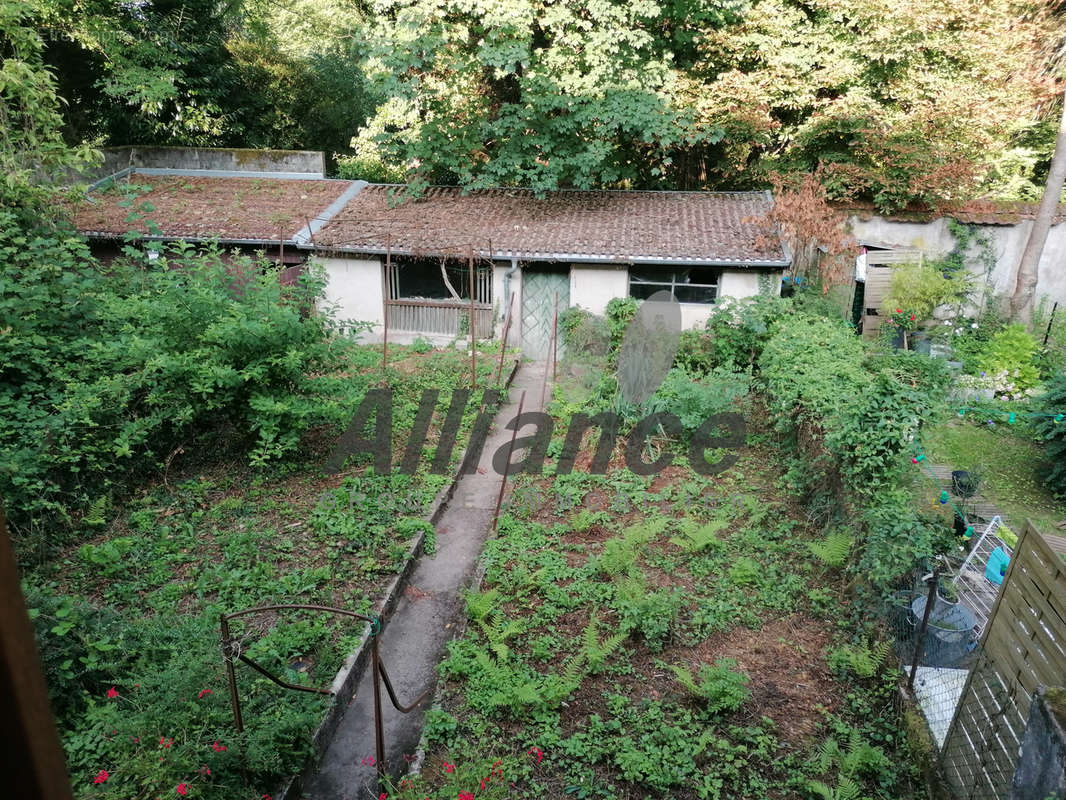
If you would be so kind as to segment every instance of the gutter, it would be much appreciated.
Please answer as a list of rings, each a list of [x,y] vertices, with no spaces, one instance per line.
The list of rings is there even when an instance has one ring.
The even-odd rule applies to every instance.
[[[791,266],[791,258],[779,260],[753,260],[749,261],[705,259],[684,259],[661,257],[621,257],[614,255],[598,255],[555,253],[521,253],[493,251],[490,256],[495,260],[510,259],[514,264],[520,258],[524,261],[611,264],[643,264],[667,266],[695,266],[785,268]],[[387,251],[383,248],[332,247],[327,245],[300,245],[305,249],[315,249],[324,251],[374,255],[384,255]],[[403,250],[392,248],[392,255],[410,256],[415,255],[423,256],[430,255],[439,256],[448,254],[444,252],[429,253],[422,251]],[[475,251],[475,255],[488,259],[490,255],[487,251]]]

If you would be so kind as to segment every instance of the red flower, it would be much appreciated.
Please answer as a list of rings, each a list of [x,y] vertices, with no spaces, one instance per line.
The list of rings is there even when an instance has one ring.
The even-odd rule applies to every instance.
[[[207,695],[213,694],[212,690],[208,689],[204,689],[200,691],[198,695],[198,699],[200,699]]]
[[[212,745],[212,749],[216,752],[222,752],[226,750],[226,746],[220,744],[219,740],[215,740]]]
[[[537,764],[541,763],[543,757],[543,753],[540,748],[536,747],[532,747],[527,753],[531,755],[535,755]]]
[[[455,770],[455,765],[445,761],[443,761],[446,773],[453,773]]]
[[[897,308],[896,311],[897,314],[902,313],[902,309],[901,308]]]
[[[119,694],[114,686],[112,686],[107,691],[106,695],[108,699],[113,699],[119,697]]]
[[[909,316],[910,321],[915,321],[916,317],[913,314]]]
[[[197,771],[199,775],[206,776],[210,776],[211,772],[210,768],[204,765]]]
[[[176,788],[176,793],[179,795],[184,796],[188,794],[189,786],[185,783],[179,783]]]
[[[376,764],[376,760],[373,756],[364,756],[361,762],[361,765],[366,766],[373,766]]]
[[[378,800],[387,800],[388,794],[383,792],[379,796]]]
[[[109,777],[109,773],[105,770],[100,770],[94,778],[93,783],[98,785],[107,781]]]
[[[457,800],[475,800],[474,795],[471,793],[463,791],[459,791]]]
[[[172,746],[173,742],[173,738],[169,738],[161,737],[159,743],[164,749],[168,749]]]

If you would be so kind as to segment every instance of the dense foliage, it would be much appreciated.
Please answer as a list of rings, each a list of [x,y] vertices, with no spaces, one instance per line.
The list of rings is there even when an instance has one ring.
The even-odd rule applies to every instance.
[[[610,185],[735,188],[767,185],[769,172],[804,173],[819,168],[832,197],[865,197],[887,209],[915,200],[934,203],[987,192],[1032,198],[1053,138],[1043,116],[1040,43],[1044,22],[1042,7],[1003,0],[981,4],[958,2],[934,9],[910,2],[840,4],[831,0],[763,0],[751,3],[648,2],[629,5],[521,2],[502,5],[430,0],[402,3],[380,2],[374,37],[380,44],[370,63],[385,99],[355,143],[362,157],[405,168],[417,182],[455,179],[467,186],[527,185],[542,189]]]
[[[1041,409],[1047,416],[1038,418],[1033,425],[1045,444],[1045,456],[1047,463],[1047,470],[1044,479],[1048,487],[1060,498],[1066,497],[1066,419],[1061,418],[1066,408],[1066,371],[1058,375],[1048,383],[1046,396],[1040,402]]]
[[[56,71],[62,96],[70,103],[66,115],[69,137],[80,139],[101,136],[107,144],[145,144],[295,148],[343,150],[377,101],[368,95],[362,70],[364,17],[360,5],[342,0],[288,0],[284,4],[257,0],[163,0],[132,4],[106,1],[36,0],[25,5],[44,32],[46,61]]]
[[[1059,22],[1036,0],[957,1],[934,8],[908,0],[839,3],[835,0],[645,0],[639,3],[448,0],[281,0],[164,0],[133,4],[39,0],[24,5],[4,0],[5,6],[23,5],[45,37],[47,63],[57,71],[69,139],[99,137],[104,143],[318,148],[342,155],[340,171],[350,177],[411,182],[415,191],[429,182],[458,182],[466,186],[706,188],[766,188],[777,174],[793,176],[816,172],[832,198],[862,197],[887,210],[915,201],[933,204],[980,195],[1028,199],[1037,197],[1054,139],[1052,61]]]
[[[249,260],[226,266],[218,253],[202,255],[180,250],[147,264],[114,262],[105,273],[76,239],[59,233],[20,243],[8,231],[0,241],[0,249],[8,266],[1,280],[0,307],[8,328],[1,341],[0,406],[3,410],[0,426],[0,484],[14,528],[26,532],[55,517],[67,519],[90,507],[101,511],[134,477],[162,468],[176,449],[195,452],[222,435],[249,452],[255,463],[292,451],[302,432],[315,423],[340,422],[353,401],[333,379],[308,377],[339,368],[345,352],[342,343],[332,343],[329,317],[304,313],[321,284],[310,276],[298,287],[281,287],[276,273],[258,274],[259,267]]]

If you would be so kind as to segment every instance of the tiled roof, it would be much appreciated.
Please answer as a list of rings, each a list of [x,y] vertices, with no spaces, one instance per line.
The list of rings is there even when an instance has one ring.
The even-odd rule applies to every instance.
[[[147,187],[147,191],[133,193],[131,205],[118,205],[126,199],[120,183],[92,192],[87,200],[77,205],[73,212],[75,226],[85,234],[118,237],[132,230],[150,233],[146,220],[153,220],[163,238],[288,241],[351,185],[350,181],[231,177],[182,176],[133,174],[128,185]],[[140,217],[130,221],[131,212]]]
[[[431,187],[420,200],[400,202],[402,187],[368,184],[313,237],[315,246],[365,252],[384,252],[387,247],[396,253],[464,255],[471,247],[476,254],[532,260],[564,260],[568,256],[591,260],[614,261],[718,262],[726,264],[786,263],[788,259],[777,236],[760,223],[772,206],[767,193],[559,191],[538,199],[530,190],[494,189],[463,194],[457,187]]]

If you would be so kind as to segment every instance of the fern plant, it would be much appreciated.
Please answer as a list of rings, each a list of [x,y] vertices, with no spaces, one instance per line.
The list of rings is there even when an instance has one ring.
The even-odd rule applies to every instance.
[[[869,678],[875,675],[885,662],[891,650],[892,644],[887,641],[879,641],[872,646],[860,645],[844,645],[829,652],[827,660],[832,668],[839,671],[850,671],[861,678]]]
[[[688,553],[696,553],[715,548],[723,544],[717,537],[718,532],[727,526],[728,520],[717,518],[703,524],[690,519],[682,520],[680,535],[671,538],[670,542],[680,547]]]
[[[466,607],[469,618],[478,622],[486,620],[496,609],[499,598],[499,592],[496,588],[485,592],[467,592],[466,597]]]
[[[851,536],[843,532],[831,532],[822,540],[808,544],[809,549],[822,563],[831,568],[838,568],[844,565],[850,552],[853,540]]]
[[[499,662],[505,660],[509,657],[511,651],[507,644],[507,640],[524,632],[526,626],[522,621],[515,619],[501,623],[497,621],[491,622],[483,619],[478,621],[479,627],[488,641],[489,649]]]
[[[657,514],[653,514],[643,521],[624,530],[621,535],[607,541],[598,561],[599,569],[611,577],[632,573],[642,546],[660,536],[665,530],[670,518]]]
[[[697,679],[688,668],[677,665],[669,665],[677,681],[691,694],[703,701],[706,709],[709,713],[731,712],[737,710],[750,696],[748,674],[736,670],[736,661],[731,659],[719,659],[713,665],[705,664],[701,665]]]
[[[608,657],[625,641],[629,634],[628,628],[624,627],[616,633],[601,640],[598,633],[599,625],[597,613],[594,609],[590,615],[590,620],[583,633],[583,646],[581,652],[588,666],[589,671],[594,674],[600,670]]]
[[[831,737],[823,741],[815,757],[814,765],[817,772],[824,773],[836,768],[842,775],[848,777],[874,773],[892,764],[882,750],[866,741],[859,730],[851,727],[846,746],[842,746],[837,739]]]
[[[836,787],[831,787],[822,781],[808,780],[808,787],[811,792],[823,800],[859,800],[861,793],[861,789],[858,783],[848,777],[841,777]]]

